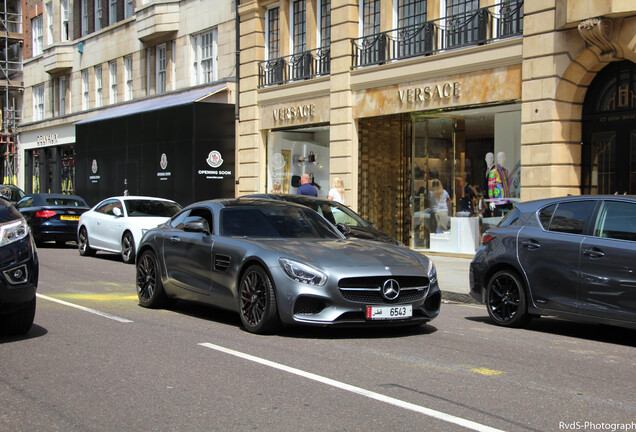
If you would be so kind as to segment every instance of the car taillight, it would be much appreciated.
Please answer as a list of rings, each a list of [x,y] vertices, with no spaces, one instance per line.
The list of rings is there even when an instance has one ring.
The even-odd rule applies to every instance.
[[[485,245],[489,242],[495,238],[495,236],[487,233],[486,233],[482,236],[482,240],[481,244],[484,245]]]
[[[54,216],[58,213],[52,210],[40,210],[35,213],[35,217],[42,218],[49,218]]]

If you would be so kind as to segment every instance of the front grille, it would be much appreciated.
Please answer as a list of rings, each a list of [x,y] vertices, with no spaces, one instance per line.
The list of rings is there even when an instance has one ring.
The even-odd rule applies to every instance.
[[[340,292],[345,299],[349,301],[368,304],[399,303],[409,303],[421,300],[425,297],[427,290],[401,290],[397,298],[391,301],[388,300],[383,297],[380,291],[356,290],[349,290],[341,289]]]
[[[359,289],[361,288],[378,289],[382,287],[387,280],[392,279],[397,281],[401,288],[423,288],[428,286],[429,282],[428,277],[408,276],[373,276],[367,277],[345,278],[338,280],[338,288],[355,288]]]

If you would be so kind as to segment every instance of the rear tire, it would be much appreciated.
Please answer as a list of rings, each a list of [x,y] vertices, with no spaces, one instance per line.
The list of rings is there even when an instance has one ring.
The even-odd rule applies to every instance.
[[[502,270],[493,275],[487,285],[486,298],[486,305],[489,315],[494,322],[498,325],[506,327],[521,327],[526,324],[530,317],[527,312],[527,304],[524,286],[519,277],[515,272],[508,270]]]
[[[136,255],[135,250],[135,242],[133,237],[130,232],[126,232],[123,237],[121,245],[122,249],[122,254],[121,252],[123,262],[127,264],[134,264]]]
[[[19,309],[9,313],[0,316],[0,333],[7,335],[18,335],[27,333],[31,329],[34,319],[36,308],[36,299],[35,296],[32,300]]]
[[[82,256],[95,256],[95,250],[90,247],[89,242],[87,231],[85,227],[81,227],[78,236],[78,244],[79,254]]]
[[[269,334],[276,330],[280,325],[277,309],[277,304],[275,292],[273,284],[267,272],[260,265],[252,265],[246,270],[241,279],[239,287],[240,316],[243,324],[248,332],[260,334]]]
[[[161,280],[161,273],[156,256],[150,249],[141,254],[136,266],[136,286],[139,302],[142,307],[151,308],[161,308],[168,304],[170,299],[166,295]]]

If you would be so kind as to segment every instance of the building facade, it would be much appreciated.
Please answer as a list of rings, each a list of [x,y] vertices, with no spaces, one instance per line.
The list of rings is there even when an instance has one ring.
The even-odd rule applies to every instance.
[[[162,100],[185,92],[210,88],[210,93],[204,98],[206,102],[234,103],[236,65],[236,4],[230,0],[221,2],[130,0],[27,0],[24,12],[25,41],[24,50],[24,100],[23,121],[19,129],[19,158],[22,164],[17,180],[26,192],[75,192],[75,165],[76,123],[97,116],[108,117],[112,109],[120,117],[128,105],[137,115],[140,106],[160,105]],[[147,103],[156,98],[158,103]]]
[[[566,194],[636,192],[636,137],[629,127],[634,110],[634,71],[636,8],[619,1],[535,0],[243,0],[239,3],[240,29],[240,119],[238,152],[238,195],[267,191],[275,181],[282,183],[284,192],[295,193],[298,176],[309,173],[319,187],[319,196],[326,197],[335,176],[344,179],[347,203],[382,230],[418,250],[474,254],[484,229],[499,222],[516,201]]]

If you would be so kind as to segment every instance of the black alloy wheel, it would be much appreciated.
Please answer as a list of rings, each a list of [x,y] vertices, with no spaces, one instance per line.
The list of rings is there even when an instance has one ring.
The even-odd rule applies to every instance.
[[[134,239],[131,233],[127,231],[124,235],[122,239],[122,243],[121,245],[122,251],[121,253],[123,262],[127,264],[132,264],[135,260],[135,244]]]
[[[163,289],[160,271],[157,259],[155,255],[152,251],[148,250],[141,255],[136,267],[136,287],[140,306],[151,308],[159,308],[166,305],[169,301]]]
[[[90,247],[89,242],[87,231],[85,227],[82,227],[79,232],[78,237],[78,244],[79,252],[81,256],[91,256],[95,255],[95,250]]]
[[[496,273],[490,280],[487,286],[486,299],[486,304],[489,315],[496,324],[507,327],[521,327],[528,321],[529,317],[527,312],[526,297],[524,287],[517,274],[508,270],[503,270]]]
[[[260,265],[252,265],[245,272],[240,283],[240,315],[243,324],[248,331],[253,333],[264,334],[270,333],[278,327],[279,323],[277,311],[277,303],[273,284],[267,272]]]

